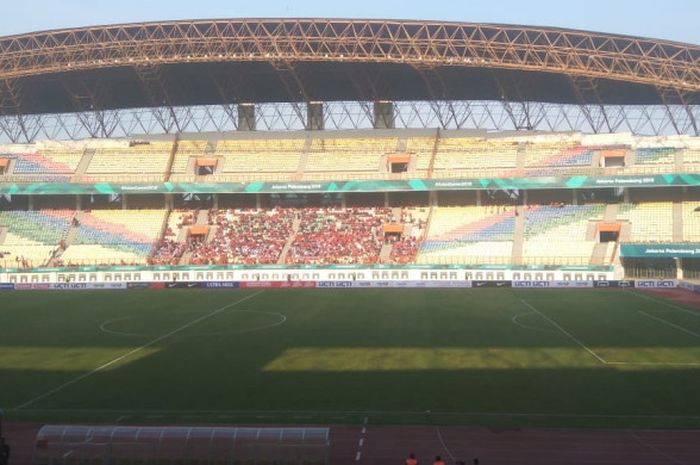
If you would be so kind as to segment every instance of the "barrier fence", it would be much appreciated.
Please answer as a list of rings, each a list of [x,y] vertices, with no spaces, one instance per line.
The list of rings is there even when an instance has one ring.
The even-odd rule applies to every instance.
[[[419,280],[399,281],[243,281],[182,282],[88,283],[0,283],[0,290],[15,290],[19,291],[32,290],[59,291],[71,290],[107,290],[130,289],[289,289],[346,289],[389,288],[526,288],[535,289],[539,288],[558,289],[613,288],[676,288],[680,283],[673,279],[648,279],[646,280],[589,280],[583,281],[567,280],[513,281],[503,280],[423,281]],[[687,282],[683,287],[690,286]]]

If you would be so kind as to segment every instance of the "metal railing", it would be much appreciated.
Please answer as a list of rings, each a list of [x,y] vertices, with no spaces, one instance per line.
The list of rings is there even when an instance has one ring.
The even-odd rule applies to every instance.
[[[424,170],[400,173],[389,173],[373,171],[335,171],[296,173],[264,172],[248,173],[218,173],[210,175],[199,175],[175,173],[169,177],[171,182],[196,182],[207,183],[230,182],[292,182],[313,181],[317,182],[363,180],[449,179],[466,178],[493,178],[573,176],[606,176],[680,174],[700,172],[700,164],[685,164],[679,167],[672,164],[664,165],[639,165],[609,168],[575,167],[555,167],[549,166],[516,168],[512,167],[465,169],[435,170],[431,176]],[[128,174],[71,176],[67,175],[21,175],[13,174],[0,176],[0,182],[22,184],[36,183],[67,182],[86,184],[99,182],[144,184],[165,182],[166,176],[162,174]]]

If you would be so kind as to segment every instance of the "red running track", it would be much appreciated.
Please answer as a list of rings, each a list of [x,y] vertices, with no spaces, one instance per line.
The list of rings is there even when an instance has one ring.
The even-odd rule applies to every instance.
[[[331,428],[331,465],[401,465],[408,452],[415,452],[420,464],[430,464],[436,455],[441,455],[448,465],[462,459],[470,465],[475,457],[480,459],[480,465],[685,465],[700,464],[700,431],[661,431],[534,429],[496,429],[468,427],[374,426],[370,424],[366,426],[336,426]],[[30,465],[33,440],[40,425],[25,423],[6,424],[5,434],[12,447],[11,465]]]

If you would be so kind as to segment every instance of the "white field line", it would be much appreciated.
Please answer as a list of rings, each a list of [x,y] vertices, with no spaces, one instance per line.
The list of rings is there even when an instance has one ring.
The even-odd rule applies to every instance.
[[[262,293],[265,290],[262,290],[219,308],[185,324],[144,344],[113,359],[88,372],[87,372],[40,395],[14,408],[14,410],[21,410],[60,391],[106,369],[115,364],[139,352],[164,340],[194,325],[212,317],[220,313],[229,308],[233,307]]]
[[[693,316],[700,318],[700,312],[692,311],[674,304],[668,302],[664,300],[656,298],[640,292],[627,291],[627,292],[644,299],[657,303],[661,304],[669,308],[674,309]]]
[[[676,329],[697,338],[700,338],[700,333],[695,332],[678,325],[659,317],[655,316],[643,311],[638,310],[638,312],[652,319],[662,323],[668,326]]]
[[[536,314],[535,312],[528,312],[515,315],[511,318],[511,322],[516,325],[528,330],[551,333],[555,332],[548,329],[541,328],[530,326],[520,322],[518,318],[524,316]]]
[[[582,348],[602,364],[608,364],[608,362],[596,353],[577,338],[569,332],[563,328],[553,320],[541,312],[536,308],[523,299],[521,299],[521,302],[536,313],[538,314],[552,325]]]
[[[455,457],[447,446],[445,442],[439,426],[436,426],[436,432],[439,440],[443,448],[448,455],[451,459],[452,463],[456,461]]]
[[[346,416],[370,414],[375,415],[425,415],[425,411],[310,411],[278,410],[252,411],[243,411],[239,410],[229,411],[220,409],[216,410],[162,410],[110,409],[8,409],[7,412],[13,412],[19,414],[79,414],[116,415],[123,414],[133,416],[157,415],[161,417],[183,415],[231,417],[242,416],[266,415],[271,418],[287,415],[304,413],[308,416],[326,416],[334,414],[342,414]],[[601,418],[656,419],[689,419],[700,420],[700,415],[664,415],[642,414],[607,414],[551,413],[499,412],[438,411],[433,411],[430,415],[459,416],[524,417],[562,418]]]

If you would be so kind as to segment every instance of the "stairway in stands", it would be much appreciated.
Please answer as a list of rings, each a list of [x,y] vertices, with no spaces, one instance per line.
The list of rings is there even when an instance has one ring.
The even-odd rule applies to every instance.
[[[303,147],[298,166],[296,171],[294,175],[294,180],[300,180],[303,178],[307,163],[308,162],[309,154],[312,142],[312,137],[308,136]]]
[[[79,230],[81,221],[82,221],[84,212],[82,211],[76,211],[74,216],[74,220],[71,224],[63,239],[64,247],[62,248],[58,246],[50,258],[48,264],[52,261],[60,258],[67,248],[70,247],[75,239]]]
[[[601,242],[595,244],[590,259],[589,264],[595,266],[601,266],[606,265],[609,258],[607,255],[608,247],[608,243],[599,243]]]
[[[512,258],[511,260],[513,265],[521,265],[523,262],[524,238],[525,226],[525,212],[523,206],[516,206],[515,208],[516,214],[514,232],[512,254]]]
[[[672,236],[674,242],[678,243],[684,241],[683,209],[682,202],[678,201],[674,201],[672,208],[673,223]]]
[[[617,217],[619,210],[619,204],[607,204],[604,215],[604,223],[614,223],[617,221]]]
[[[95,149],[85,149],[82,157],[78,165],[74,174],[71,179],[71,182],[80,182],[92,160],[92,159],[95,154]]]
[[[281,265],[286,263],[286,259],[289,251],[295,239],[300,227],[301,221],[300,217],[296,216],[294,220],[291,233],[280,254],[277,264]]]

